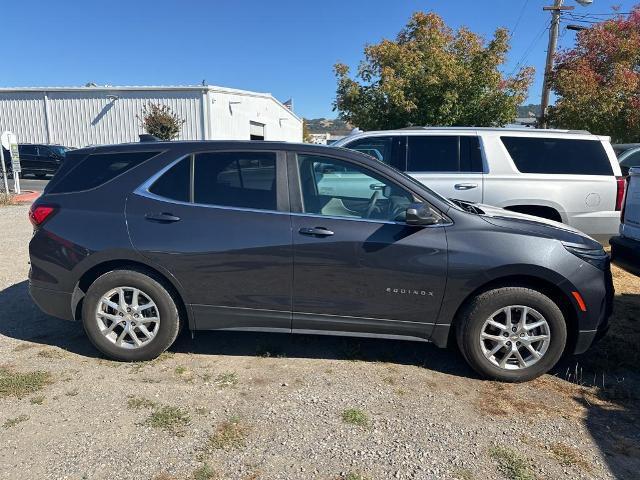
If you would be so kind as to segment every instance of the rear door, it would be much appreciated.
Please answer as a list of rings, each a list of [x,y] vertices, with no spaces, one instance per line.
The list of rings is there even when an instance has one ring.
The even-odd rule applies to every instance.
[[[442,134],[432,134],[408,135],[406,143],[406,169],[407,173],[445,197],[465,200],[479,203],[483,201],[483,174],[484,170],[479,140],[476,135]]]
[[[38,147],[34,145],[19,145],[20,164],[22,169],[26,174],[39,169],[38,160]]]
[[[292,283],[292,240],[285,161],[284,154],[272,151],[215,151],[190,155],[180,160],[139,188],[127,201],[127,220],[133,245],[146,257],[170,271],[183,287],[187,303],[191,306],[198,329],[245,329],[290,330]]]
[[[386,335],[400,335],[429,338],[438,313],[446,281],[447,255],[444,225],[410,226],[403,222],[407,205],[415,200],[412,193],[371,169],[336,157],[292,154],[289,159],[293,213],[292,224],[294,247],[294,308],[292,328],[297,331],[353,332]]]

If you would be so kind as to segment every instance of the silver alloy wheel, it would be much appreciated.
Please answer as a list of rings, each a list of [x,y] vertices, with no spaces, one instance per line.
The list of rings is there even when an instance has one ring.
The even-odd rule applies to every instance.
[[[547,351],[550,344],[551,334],[549,325],[543,315],[533,308],[521,305],[511,305],[503,308],[493,313],[483,324],[480,336],[480,343],[484,356],[492,363],[500,368],[508,370],[516,370],[529,367],[541,360]]]
[[[159,330],[160,322],[159,309],[149,295],[139,289],[132,287],[123,286],[112,289],[102,296],[96,310],[96,320],[101,333],[110,341],[120,348],[131,349],[139,348],[151,342]]]

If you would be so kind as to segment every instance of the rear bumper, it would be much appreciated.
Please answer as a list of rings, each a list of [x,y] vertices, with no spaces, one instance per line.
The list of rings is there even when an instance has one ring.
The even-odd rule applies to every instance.
[[[640,276],[640,241],[635,240],[625,237],[619,236],[615,236],[610,239],[612,261],[626,270],[635,275]]]
[[[620,211],[600,211],[598,212],[592,212],[573,215],[569,215],[567,223],[590,236],[605,246],[611,237],[618,233],[620,225]]]
[[[66,320],[75,320],[71,307],[71,299],[72,295],[69,293],[62,292],[34,286],[30,282],[29,287],[29,292],[31,297],[37,306],[45,313],[54,317]]]

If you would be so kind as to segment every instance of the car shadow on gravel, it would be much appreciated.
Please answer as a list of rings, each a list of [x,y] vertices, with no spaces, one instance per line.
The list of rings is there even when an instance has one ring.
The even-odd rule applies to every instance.
[[[191,338],[190,332],[184,330],[170,350],[174,352],[215,355],[352,360],[375,362],[388,362],[417,366],[457,376],[477,378],[475,374],[456,351],[444,350],[428,343],[406,341],[312,335],[291,335],[271,333],[204,331],[195,332],[195,339]],[[102,354],[95,349],[86,337],[80,323],[57,319],[41,312],[31,299],[28,292],[28,282],[24,281],[0,291],[0,334],[12,338],[57,347],[86,357],[103,358]]]

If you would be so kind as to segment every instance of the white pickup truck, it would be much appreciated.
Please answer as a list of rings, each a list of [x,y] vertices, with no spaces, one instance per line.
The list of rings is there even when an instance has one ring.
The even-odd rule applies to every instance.
[[[633,273],[640,276],[640,167],[630,168],[628,180],[628,186],[623,210],[619,236],[615,236],[610,240],[612,260]]]
[[[486,204],[565,223],[604,243],[618,232],[625,182],[609,137],[599,136],[583,131],[527,129],[523,128],[424,127],[397,130],[364,132],[351,135],[332,144],[366,153],[407,173],[445,197]]]

